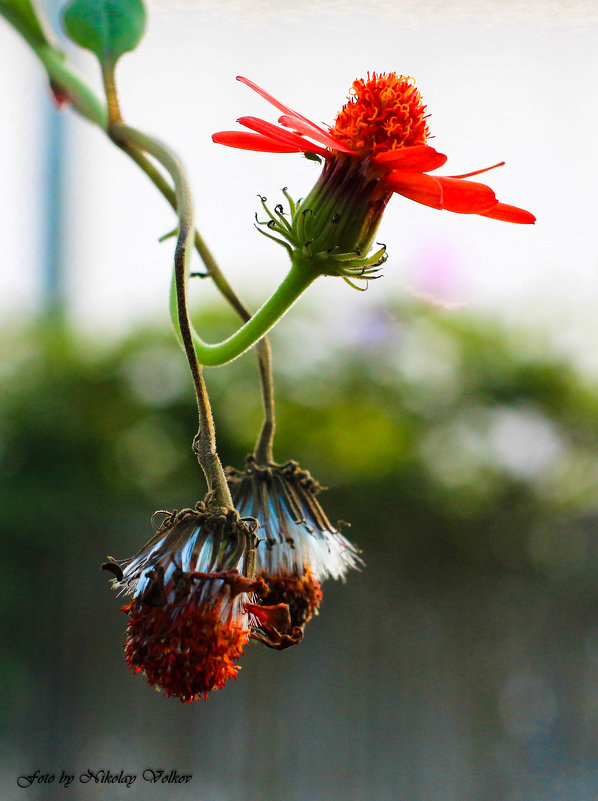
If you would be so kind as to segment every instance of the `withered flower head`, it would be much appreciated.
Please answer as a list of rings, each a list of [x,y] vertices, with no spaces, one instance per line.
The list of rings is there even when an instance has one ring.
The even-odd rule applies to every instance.
[[[303,627],[317,611],[322,599],[320,582],[328,577],[343,578],[349,569],[358,567],[361,560],[355,547],[331,524],[316,497],[321,487],[308,471],[302,470],[296,462],[290,461],[282,465],[272,462],[266,465],[258,465],[254,456],[247,456],[245,471],[228,468],[227,475],[233,500],[240,515],[255,518],[260,526],[256,558],[256,574],[264,579],[269,588],[269,593],[261,598],[264,604],[288,603],[293,626]]]
[[[300,641],[301,632],[292,632],[288,609],[263,607],[253,602],[269,594],[264,580],[245,577],[241,572],[255,544],[255,521],[243,521],[235,510],[208,506],[200,501],[195,508],[167,514],[155,535],[134,557],[119,561],[112,559],[102,567],[115,574],[114,587],[129,594],[133,599],[122,609],[130,615],[125,638],[126,661],[135,674],[143,670],[149,683],[184,702],[207,698],[209,692],[223,687],[227,680],[236,677],[239,667],[236,663],[255,627],[257,637],[279,648]]]

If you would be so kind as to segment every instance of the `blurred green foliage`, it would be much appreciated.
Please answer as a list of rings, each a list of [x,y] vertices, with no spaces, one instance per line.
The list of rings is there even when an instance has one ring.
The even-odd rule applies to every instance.
[[[598,482],[598,392],[563,361],[545,352],[543,343],[460,313],[448,313],[409,303],[385,312],[369,309],[344,335],[326,336],[325,323],[297,317],[274,338],[278,414],[277,459],[296,459],[330,489],[322,498],[330,517],[352,522],[349,534],[363,550],[366,564],[380,556],[407,574],[440,568],[453,561],[539,573],[554,581],[598,588],[594,536]],[[203,496],[204,483],[189,447],[196,427],[193,395],[185,361],[170,330],[139,330],[119,345],[102,345],[43,319],[26,331],[5,331],[2,340],[2,405],[0,410],[1,536],[8,550],[37,547],[63,549],[90,536],[121,558],[137,550],[150,534],[149,518],[154,510],[192,505]],[[223,462],[239,466],[252,447],[262,416],[255,362],[250,354],[226,368],[206,371]],[[202,326],[214,329],[218,324],[207,315]],[[321,324],[321,341],[312,339]]]
[[[100,566],[108,554],[122,559],[135,553],[151,535],[152,512],[194,505],[206,489],[190,445],[196,430],[196,408],[184,356],[169,328],[138,330],[121,343],[101,343],[45,318],[26,330],[5,330],[0,348],[0,533],[2,548],[0,678],[6,699],[0,735],[9,777],[46,765],[120,765],[175,764],[197,776],[198,787],[220,787],[218,798],[266,799],[320,797],[365,798],[365,787],[378,798],[513,799],[507,783],[521,787],[521,798],[544,798],[563,770],[575,776],[580,763],[593,776],[596,715],[598,574],[596,552],[596,499],[598,483],[598,393],[567,364],[546,352],[543,341],[468,316],[406,304],[382,311],[366,307],[358,317],[329,319],[315,311],[289,315],[273,336],[278,406],[277,460],[296,459],[328,488],[321,498],[329,517],[352,522],[346,534],[361,547],[366,568],[349,576],[346,585],[327,582],[323,608],[300,647],[278,655],[258,646],[247,649],[241,680],[203,705],[171,705],[128,674],[120,646],[126,620]],[[252,447],[262,418],[256,362],[250,353],[228,367],[206,370],[223,462],[239,467]],[[225,335],[236,322],[213,313],[197,321],[209,339]],[[344,772],[358,753],[361,778]]]

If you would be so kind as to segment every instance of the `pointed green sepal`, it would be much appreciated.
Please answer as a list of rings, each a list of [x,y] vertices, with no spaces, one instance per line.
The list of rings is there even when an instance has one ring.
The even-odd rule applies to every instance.
[[[265,197],[259,196],[263,210],[269,219],[260,221],[256,214],[256,227],[261,234],[286,248],[294,265],[315,275],[341,276],[355,289],[362,289],[347,279],[369,281],[380,277],[380,269],[387,259],[386,247],[380,243],[381,248],[369,256],[371,245],[367,243],[364,251],[358,246],[349,251],[343,250],[334,240],[334,234],[340,219],[340,214],[334,214],[322,223],[320,218],[315,216],[312,208],[302,208],[299,203],[294,202],[285,188],[283,192],[289,204],[290,215],[284,211],[282,204],[275,205],[273,213],[267,205]]]

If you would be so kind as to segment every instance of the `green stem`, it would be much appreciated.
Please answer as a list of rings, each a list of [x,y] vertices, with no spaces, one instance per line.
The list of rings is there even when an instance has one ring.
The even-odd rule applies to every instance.
[[[266,335],[256,344],[264,413],[264,419],[254,452],[259,464],[266,464],[273,461],[273,441],[275,430],[275,410],[271,346]],[[245,323],[250,320],[252,315],[237,295],[225,277],[207,245],[197,230],[195,230],[195,248],[207,269],[207,274],[213,281],[220,292]],[[125,143],[118,143],[121,149],[142,169],[176,212],[176,199],[175,192],[159,170],[154,165],[141,151]]]
[[[0,0],[0,12],[21,34],[36,53],[44,65],[51,81],[57,84],[69,97],[75,110],[106,132],[110,124],[119,120],[119,110],[115,91],[112,95],[115,102],[110,114],[90,89],[69,67],[62,52],[54,48],[42,27],[33,25]],[[262,338],[258,344],[258,358],[262,384],[265,419],[256,448],[256,454],[268,455],[272,453],[272,441],[275,425],[271,365],[271,350],[268,342]],[[251,316],[224,276],[199,233],[194,231],[195,246],[216,286],[244,321],[249,321]],[[176,197],[171,187],[156,168],[135,148],[123,143],[119,143],[123,150],[139,165],[176,210]],[[272,325],[289,307],[277,310],[274,297],[260,311],[262,323]],[[288,293],[289,306],[312,281],[313,277],[296,275],[295,290]],[[202,347],[205,363],[217,363],[218,356],[213,349],[219,346],[205,346],[212,349],[209,356]],[[113,75],[104,74],[104,81],[109,99],[112,94],[109,90],[113,83]],[[231,352],[232,344],[229,339],[224,343],[229,349],[225,356]],[[286,293],[280,293],[277,300],[284,299]],[[195,333],[197,343],[201,342]]]
[[[108,126],[108,114],[105,106],[86,85],[71,69],[66,63],[64,56],[61,52],[49,46],[32,46],[36,53],[44,65],[51,80],[61,87],[69,97],[74,109],[83,116],[106,131]]]
[[[201,364],[208,366],[218,366],[229,362],[241,355],[258,342],[288,310],[319,274],[309,269],[308,263],[303,260],[299,263],[293,264],[289,273],[268,301],[233,335],[217,344],[206,343],[191,325],[191,332],[198,358]],[[154,139],[128,126],[116,125],[113,132],[119,132],[115,138],[123,148],[138,148],[148,153],[166,166]],[[178,319],[178,308],[176,282],[174,274],[171,286],[170,302],[171,316],[175,329],[180,337],[181,331]]]
[[[251,314],[238,297],[219,267],[214,257],[199,232],[195,229],[194,236],[195,248],[207,270],[207,274],[213,281],[222,295],[242,319],[246,321],[251,318]],[[162,174],[146,156],[138,149],[122,142],[116,142],[119,146],[143,171],[165,198],[175,212],[177,211],[176,196],[174,191]]]
[[[221,462],[217,454],[214,424],[207,391],[194,346],[187,306],[186,292],[191,254],[194,244],[193,203],[192,196],[182,163],[166,145],[121,123],[115,123],[110,126],[110,134],[115,140],[127,142],[134,141],[161,163],[170,174],[174,182],[179,226],[175,254],[174,270],[178,328],[193,378],[198,406],[199,430],[194,442],[194,450],[206,477],[209,492],[213,493],[212,502],[219,506],[234,508]]]
[[[199,362],[207,366],[218,366],[229,362],[241,355],[258,342],[288,310],[319,274],[306,268],[306,262],[302,261],[293,265],[286,277],[274,293],[252,317],[233,335],[217,344],[206,343],[190,325],[190,330]],[[169,166],[172,155],[165,145],[139,131],[130,127],[118,124],[112,130],[112,136],[123,144],[141,149],[153,156],[170,172]],[[171,317],[176,332],[182,337],[178,311],[178,301],[176,275],[172,276],[170,300]]]
[[[32,47],[35,45],[51,45],[51,34],[47,29],[47,24],[36,8],[25,0],[15,4],[14,0],[0,0],[0,15],[5,17],[10,24],[21,34]]]
[[[217,344],[208,344],[192,329],[193,339],[200,362],[207,366],[216,366],[228,363],[241,355],[258,342],[291,307],[316,278],[317,274],[308,272],[293,265],[284,280],[266,303],[233,335]],[[171,315],[178,331],[175,319],[176,295],[173,282],[171,286]]]

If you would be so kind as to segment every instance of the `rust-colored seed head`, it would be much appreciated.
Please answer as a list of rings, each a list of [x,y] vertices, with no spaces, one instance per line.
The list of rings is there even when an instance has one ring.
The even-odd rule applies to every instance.
[[[183,703],[206,698],[211,691],[222,688],[229,679],[235,678],[239,668],[235,663],[241,656],[249,637],[249,629],[231,615],[223,616],[222,601],[213,603],[199,602],[191,595],[182,608],[176,604],[154,607],[149,607],[140,600],[135,600],[125,608],[130,617],[125,637],[126,662],[134,672],[144,671],[149,684],[158,686],[166,696],[177,696]]]
[[[268,594],[262,598],[262,603],[266,605],[283,603],[288,605],[292,625],[303,628],[313,615],[318,613],[318,609],[321,603],[323,596],[320,584],[311,571],[307,570],[302,576],[280,573],[273,575],[266,573],[261,574],[269,588]]]

